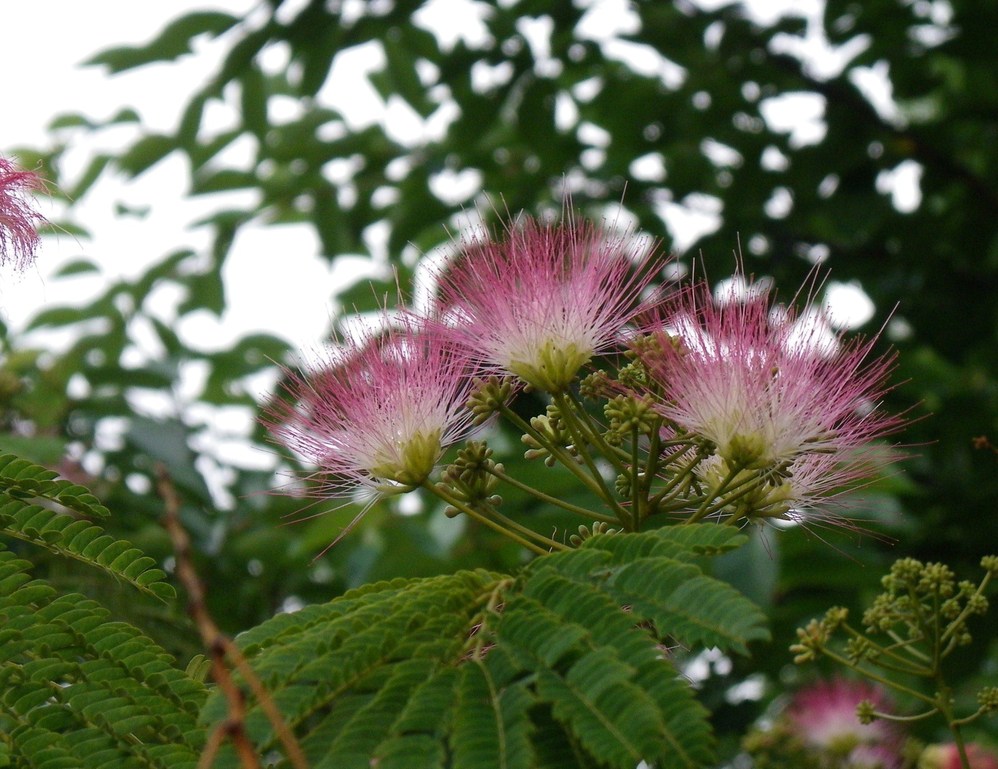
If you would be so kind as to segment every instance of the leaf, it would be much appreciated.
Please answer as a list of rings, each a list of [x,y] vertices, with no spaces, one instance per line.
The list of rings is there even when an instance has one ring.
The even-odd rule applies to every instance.
[[[42,580],[32,580],[26,570],[31,566],[0,547],[0,693],[0,719],[4,724],[4,741],[22,766],[102,767],[123,769],[141,765],[155,769],[194,769],[204,743],[204,733],[194,719],[205,697],[205,687],[176,667],[171,657],[133,626],[111,620],[108,610],[78,593],[61,595]]]
[[[136,142],[123,154],[117,158],[117,165],[129,176],[134,177],[139,175],[164,158],[177,147],[177,142],[173,137],[162,135],[150,134],[143,137]]]
[[[270,126],[268,119],[268,96],[266,82],[263,74],[257,67],[249,67],[244,72],[240,80],[241,88],[241,106],[243,122],[246,129],[262,140]]]
[[[75,184],[69,189],[69,196],[71,200],[77,200],[83,197],[86,193],[96,182],[112,159],[110,155],[104,154],[100,154],[93,158],[81,176],[77,179]],[[64,267],[60,274],[67,274]],[[79,262],[85,260],[77,260]]]
[[[456,667],[444,667],[412,691],[399,717],[391,727],[388,737],[379,744],[374,752],[382,769],[407,769],[411,767],[444,767],[446,751],[444,744],[446,735],[449,731],[457,696],[456,690],[460,674]]]
[[[86,61],[85,65],[104,65],[114,74],[158,61],[171,61],[191,51],[190,42],[197,36],[207,34],[216,37],[229,29],[238,22],[238,18],[224,12],[196,12],[176,19],[164,28],[156,38],[146,45],[139,47],[123,46],[105,50]]]
[[[62,277],[94,273],[100,273],[100,268],[96,263],[88,259],[82,258],[67,262],[55,273],[55,277]]]
[[[46,499],[87,516],[106,518],[111,514],[90,491],[81,486],[59,478],[57,473],[12,454],[0,453],[0,491],[6,494],[26,498],[36,497]]]
[[[621,603],[630,604],[637,615],[651,619],[660,631],[674,637],[689,647],[716,647],[748,655],[747,644],[754,640],[769,640],[769,633],[765,625],[765,614],[729,585],[702,574],[694,567],[680,568],[679,564],[671,559],[647,558],[629,564],[614,575],[606,587]]]
[[[34,316],[28,325],[27,329],[32,330],[50,327],[62,327],[84,322],[88,317],[80,308],[70,307],[55,307],[43,311]]]
[[[497,651],[486,656],[485,660],[474,660],[461,667],[462,676],[458,692],[458,699],[451,742],[455,765],[471,767],[478,766],[499,769],[528,769],[534,765],[530,736],[532,731],[528,711],[536,699],[526,680],[511,681],[505,676],[496,676],[493,661],[503,653]]]
[[[175,598],[175,589],[165,580],[166,574],[158,567],[156,562],[126,541],[106,534],[100,526],[70,515],[59,513],[5,494],[0,494],[0,534],[36,545],[58,556],[83,563],[103,573],[115,581],[127,583],[139,592],[163,602]]]
[[[731,587],[703,573],[699,565],[706,553],[726,552],[745,539],[737,534],[707,526],[590,538],[582,549],[537,558],[517,578],[482,571],[378,583],[353,590],[330,602],[274,618],[238,638],[243,652],[296,732],[313,767],[425,769],[459,766],[473,769],[598,766],[632,769],[643,760],[665,769],[693,769],[713,762],[713,739],[706,712],[663,653],[662,640],[675,636],[695,646],[705,642],[733,649],[765,634],[759,611]],[[248,703],[247,727],[261,753],[281,748],[258,703]],[[225,716],[225,702],[216,694],[209,698],[201,719],[207,725]],[[236,754],[226,747],[218,766],[238,766]]]
[[[429,99],[415,69],[416,58],[408,44],[407,36],[402,36],[401,31],[398,39],[384,46],[387,62],[387,74],[391,87],[384,96],[399,95],[424,118],[428,117],[437,106]],[[421,31],[414,27],[413,31]]]
[[[203,173],[197,175],[192,186],[192,193],[197,194],[255,188],[259,183],[255,173],[236,169],[219,169]]]

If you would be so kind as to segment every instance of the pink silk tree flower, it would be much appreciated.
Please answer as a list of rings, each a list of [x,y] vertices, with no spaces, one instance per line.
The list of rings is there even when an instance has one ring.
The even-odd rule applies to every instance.
[[[557,394],[566,390],[578,372],[592,357],[619,343],[623,331],[641,309],[642,292],[666,261],[654,254],[643,260],[650,244],[630,236],[615,234],[588,222],[579,222],[570,217],[561,223],[543,223],[529,217],[508,227],[503,241],[486,237],[482,242],[463,243],[462,254],[437,275],[439,311],[448,321],[455,337],[468,348],[486,373],[513,376],[532,387]]]
[[[857,717],[857,707],[864,701],[881,713],[890,712],[891,706],[884,690],[865,682],[839,678],[826,681],[820,681],[796,693],[785,714],[789,728],[805,746],[832,759],[831,766],[854,767],[858,769],[896,769],[902,762],[901,752],[904,738],[895,723],[880,719],[864,724]]]
[[[38,175],[27,171],[19,170],[7,159],[0,157],[0,265],[12,262],[18,270],[24,269],[34,260],[39,244],[39,238],[36,227],[45,220],[33,207],[33,202],[29,196],[30,192],[43,189],[43,182]]]
[[[638,352],[651,377],[656,411],[681,431],[708,442],[714,453],[698,469],[710,487],[737,491],[738,504],[728,511],[746,517],[795,519],[820,500],[855,483],[870,473],[874,441],[898,429],[902,419],[883,413],[878,402],[887,391],[886,378],[894,363],[892,354],[870,359],[876,338],[845,340],[814,314],[800,316],[791,309],[773,309],[767,284],[750,284],[742,296],[716,302],[706,284],[700,283],[678,294],[665,310],[657,344],[644,344]]]
[[[472,412],[465,407],[473,385],[467,358],[452,342],[412,318],[392,322],[385,318],[386,328],[381,334],[367,333],[342,345],[335,355],[329,356],[310,374],[292,374],[287,389],[289,405],[271,411],[266,420],[275,438],[316,465],[321,496],[347,496],[365,486],[379,497],[410,491],[425,483],[445,449],[471,431]]]
[[[928,745],[923,751],[918,761],[918,769],[963,769],[957,745],[953,743]],[[998,756],[975,743],[968,743],[965,748],[970,767],[970,769],[998,769]]]

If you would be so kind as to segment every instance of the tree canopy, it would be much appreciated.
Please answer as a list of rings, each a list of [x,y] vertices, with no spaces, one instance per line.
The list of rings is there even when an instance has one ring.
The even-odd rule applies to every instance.
[[[15,149],[26,166],[37,160],[67,210],[59,226],[86,238],[72,206],[113,174],[138,178],[169,155],[185,159],[193,199],[241,189],[255,193],[249,206],[206,209],[211,248],[163,254],[136,280],[116,282],[86,307],[40,307],[27,332],[70,330],[74,342],[56,355],[3,328],[2,446],[87,485],[111,508],[128,512],[109,521],[110,533],[131,540],[162,565],[173,557],[154,492],[158,467],[164,467],[177,488],[204,581],[227,588],[207,595],[210,608],[226,631],[245,630],[284,608],[319,601],[380,578],[450,574],[461,568],[504,570],[523,561],[523,552],[485,530],[442,526],[443,510],[427,501],[404,515],[389,501],[378,503],[349,537],[315,559],[359,511],[351,504],[288,527],[282,519],[306,506],[301,498],[268,493],[282,482],[272,463],[246,463],[224,443],[204,440],[209,424],[237,412],[251,425],[237,441],[271,455],[275,450],[254,418],[276,394],[277,366],[295,353],[277,336],[253,333],[218,351],[176,333],[178,319],[227,307],[222,271],[238,234],[249,226],[305,225],[314,229],[325,260],[364,255],[382,274],[376,289],[360,280],[338,293],[336,322],[373,309],[415,277],[421,257],[446,244],[470,217],[498,227],[514,212],[559,212],[566,203],[597,219],[612,217],[659,240],[687,271],[699,259],[713,277],[730,274],[738,252],[748,273],[773,277],[788,300],[817,262],[837,281],[859,283],[876,308],[864,331],[884,329],[878,345],[898,349],[897,387],[887,395],[889,410],[908,412],[899,471],[864,490],[859,515],[876,536],[801,528],[771,533],[719,561],[715,571],[766,608],[778,650],[785,647],[803,616],[832,602],[854,602],[873,587],[896,539],[914,556],[971,566],[998,538],[996,456],[988,437],[998,434],[998,88],[993,39],[998,7],[982,0],[828,0],[820,13],[763,18],[743,3],[638,2],[597,17],[598,3],[548,2],[468,3],[482,24],[478,36],[445,35],[436,21],[446,3],[267,1],[245,17],[207,10],[176,19],[149,43],[97,52],[89,63],[112,74],[192,55],[202,37],[218,39],[228,53],[178,109],[173,132],[144,132],[141,115],[126,105],[108,121],[85,115],[57,115],[48,146]],[[369,80],[390,109],[380,121],[359,127],[328,102],[335,62],[363,45],[379,53]],[[136,126],[139,138],[119,151],[95,154],[81,173],[67,173],[62,159],[78,139],[123,125]],[[732,734],[758,713],[759,702],[726,703],[724,694],[741,673],[738,666],[700,692],[718,714],[721,735]],[[166,647],[192,655],[196,636],[165,631],[163,610],[149,608],[140,619]],[[148,297],[166,284],[179,290],[174,318],[151,311]],[[107,590],[54,558],[49,579],[84,582],[78,589]],[[238,121],[219,130],[205,116],[219,102],[233,109]],[[809,132],[789,130],[781,115],[804,108],[813,114]],[[982,640],[965,658],[964,674],[973,679],[987,646]],[[68,265],[62,276],[101,269],[95,255]],[[133,356],[140,335],[153,339],[159,355]],[[134,405],[151,396],[169,407],[145,414]],[[761,664],[774,677],[786,661],[779,652]],[[560,526],[558,515],[538,507],[537,518]],[[511,452],[523,476],[538,471]],[[421,128],[401,136],[398,117]],[[280,461],[285,471],[302,470],[290,455]],[[834,544],[815,553],[814,538]]]

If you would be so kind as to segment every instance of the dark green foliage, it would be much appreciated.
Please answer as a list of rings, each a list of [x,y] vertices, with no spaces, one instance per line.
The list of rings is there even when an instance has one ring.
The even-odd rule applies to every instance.
[[[593,537],[578,551],[541,557],[516,578],[477,570],[421,580],[398,580],[359,588],[331,602],[278,617],[242,635],[239,641],[248,659],[297,733],[313,767],[368,767],[372,760],[389,767],[471,767],[521,769],[564,766],[568,756],[580,756],[579,763],[630,769],[643,759],[665,769],[699,767],[711,761],[711,730],[686,681],[679,677],[662,642],[699,646],[706,636],[718,648],[744,651],[746,643],[768,637],[761,612],[727,585],[703,574],[696,563],[704,552],[727,551],[745,540],[736,533],[707,525],[642,534]],[[251,735],[263,752],[278,748],[275,732],[257,707],[248,717]],[[225,716],[225,702],[217,695],[211,698],[201,718],[209,724]],[[658,586],[691,579],[695,593],[663,590]],[[236,766],[232,753],[219,765]]]
[[[0,424],[5,449],[55,468],[69,446],[100,457],[98,477],[83,479],[120,515],[107,524],[110,536],[135,541],[161,564],[171,551],[157,522],[161,505],[139,483],[162,460],[177,484],[204,578],[228,589],[208,593],[212,613],[230,632],[253,626],[292,598],[319,603],[367,580],[517,566],[521,554],[478,528],[456,531],[434,510],[403,520],[383,504],[371,510],[354,533],[321,559],[311,561],[358,511],[350,506],[296,527],[278,525],[303,504],[262,493],[275,485],[272,473],[240,465],[228,452],[207,450],[193,407],[253,409],[269,396],[249,384],[287,354],[283,340],[245,338],[217,351],[175,333],[190,318],[226,311],[222,274],[230,248],[251,226],[304,222],[317,233],[325,259],[368,253],[365,234],[374,222],[388,225],[388,262],[408,281],[414,256],[447,241],[457,212],[482,203],[477,189],[461,200],[441,200],[429,186],[443,172],[475,174],[495,205],[479,205],[487,221],[509,212],[559,207],[565,191],[589,214],[620,201],[640,229],[677,246],[662,211],[718,211],[716,227],[687,245],[686,254],[701,254],[713,279],[729,274],[739,247],[748,272],[774,277],[788,299],[815,257],[826,254],[832,280],[858,281],[877,305],[872,331],[894,314],[900,365],[889,407],[921,417],[898,440],[919,447],[898,476],[866,494],[855,507],[863,525],[902,543],[816,528],[774,532],[719,560],[718,573],[766,607],[780,648],[807,617],[837,602],[857,607],[889,559],[903,553],[968,569],[998,537],[998,476],[992,451],[973,448],[972,437],[998,434],[998,187],[993,30],[998,26],[995,4],[974,0],[928,3],[828,0],[822,18],[787,17],[761,24],[738,2],[706,11],[685,2],[633,2],[639,22],[621,36],[683,69],[675,79],[632,66],[597,41],[580,39],[581,2],[484,3],[484,43],[445,46],[413,20],[422,3],[289,3],[273,0],[256,9],[252,23],[209,12],[185,17],[144,46],[111,51],[92,59],[113,72],[176,59],[199,34],[223,48],[221,64],[204,74],[204,85],[177,107],[175,128],[80,161],[78,137],[142,125],[141,115],[127,107],[111,117],[67,114],[51,123],[58,133],[45,151],[18,150],[22,163],[45,172],[59,201],[80,200],[116,171],[142,176],[164,157],[188,163],[192,195],[247,188],[259,191],[252,204],[220,207],[210,199],[201,226],[214,235],[209,249],[168,254],[136,280],[118,281],[99,297],[73,305],[41,308],[31,328],[76,335],[61,352],[1,329]],[[320,100],[336,59],[369,42],[385,48],[384,66],[370,76],[379,93],[400,98],[424,116],[452,98],[458,111],[442,132],[405,147],[380,122],[356,129]],[[706,682],[704,695],[721,734],[738,734],[765,703],[727,704],[725,693],[751,670],[741,657],[731,674]],[[574,767],[592,764],[562,732],[549,707],[532,709],[533,745],[543,765]],[[767,106],[794,94],[810,95],[820,107],[823,137],[803,143],[765,119]],[[833,47],[863,41],[833,69],[819,71],[779,47],[821,31]],[[904,162],[918,164],[921,199],[915,210],[898,210],[881,181]],[[888,70],[897,113],[876,110],[854,83],[866,66]],[[360,281],[341,294],[342,308],[370,309],[396,286],[391,278],[374,289]],[[132,403],[137,382],[177,408],[158,420],[136,418]],[[417,730],[384,764],[405,768],[408,755],[433,755],[442,748]],[[512,491],[505,503],[560,533],[566,522]],[[522,19],[552,23],[545,62],[525,39]],[[203,117],[222,100],[242,116],[231,128],[212,134]],[[960,657],[961,675],[983,677],[989,648],[982,642]],[[665,584],[648,594],[644,611],[671,618],[673,595]],[[782,652],[757,654],[751,669],[781,682]],[[165,288],[183,297],[173,315],[153,312],[152,293]],[[125,361],[147,329],[157,350],[139,365]],[[533,483],[545,470],[512,457],[502,459],[518,477]],[[221,165],[220,154],[247,137],[256,154]],[[357,163],[347,180],[329,181],[322,168],[334,160]],[[207,368],[203,389],[178,387],[188,365]],[[547,473],[552,493],[577,502],[570,478]],[[217,466],[231,502],[213,496],[203,475]],[[287,50],[287,70],[264,71],[264,55],[278,47]],[[305,107],[294,119],[275,121],[277,101],[290,98]],[[97,440],[107,423],[126,424],[122,445]],[[634,161],[660,159],[664,175],[638,173]],[[136,258],[156,258],[162,245],[139,241]],[[495,68],[506,74],[484,87],[472,75]],[[260,428],[239,439],[270,452]],[[556,121],[560,103],[578,111],[577,120]],[[790,203],[781,213],[766,204],[781,192]],[[61,221],[62,232],[87,237],[78,223]],[[598,147],[581,126],[606,131]],[[346,19],[346,6],[363,7],[371,13]],[[727,159],[707,152],[719,145],[735,151]],[[641,573],[619,576],[621,592]],[[709,616],[695,630],[709,638]],[[282,264],[280,252],[258,257]],[[993,623],[979,637],[998,636]]]
[[[89,63],[107,66],[113,72],[119,72],[155,62],[170,61],[190,51],[190,41],[202,34],[218,36],[238,22],[237,18],[223,12],[198,12],[187,15],[172,22],[149,44],[139,47],[124,47],[107,50],[92,57]]]
[[[112,621],[108,610],[79,594],[61,594],[42,580],[32,579],[28,571],[30,564],[0,549],[0,740],[17,769],[55,769],[62,766],[101,769],[141,767],[176,769],[195,766],[204,734],[195,719],[205,695],[204,686],[175,667],[172,657],[129,624]]]
[[[36,545],[60,556],[79,561],[103,572],[113,579],[126,582],[139,591],[163,601],[175,597],[173,586],[163,580],[165,573],[156,567],[156,562],[126,541],[107,535],[101,527],[81,518],[78,514],[105,517],[109,512],[86,488],[58,478],[56,473],[9,454],[0,456],[0,533]],[[64,507],[76,515],[64,513],[33,503],[31,499]]]
[[[26,499],[37,497],[45,498],[82,515],[103,518],[109,516],[109,511],[84,487],[58,478],[57,473],[10,454],[0,454],[0,492],[12,497]]]

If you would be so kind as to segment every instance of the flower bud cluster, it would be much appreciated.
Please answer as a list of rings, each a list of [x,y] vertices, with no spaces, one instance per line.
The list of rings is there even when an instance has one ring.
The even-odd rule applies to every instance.
[[[503,466],[492,461],[493,450],[484,442],[474,440],[468,442],[464,448],[460,450],[454,462],[446,467],[442,474],[441,482],[452,496],[471,507],[476,507],[486,503],[494,507],[501,505],[502,498],[494,492],[500,481],[491,471],[503,471]],[[460,511],[455,506],[448,506],[444,512],[450,517],[456,516]]]
[[[988,608],[988,600],[976,584],[965,580],[957,582],[951,569],[942,563],[923,563],[913,558],[904,558],[895,563],[890,572],[881,581],[886,591],[875,598],[872,606],[864,613],[863,622],[868,632],[889,632],[900,626],[902,633],[909,639],[922,640],[928,626],[939,627],[942,635],[955,645],[966,645],[972,640],[967,628],[967,620],[972,616],[984,614]]]
[[[968,621],[974,615],[984,614],[988,607],[986,592],[995,573],[987,567],[995,563],[994,556],[987,556],[980,562],[986,571],[979,585],[967,580],[958,581],[950,567],[940,563],[925,563],[913,558],[900,558],[882,580],[884,592],[876,597],[862,616],[865,633],[850,626],[847,610],[837,607],[829,610],[822,620],[813,620],[797,631],[798,641],[790,647],[796,663],[810,662],[823,657],[916,699],[929,708],[918,715],[918,719],[941,715],[959,741],[961,728],[998,711],[998,687],[986,686],[977,691],[978,710],[968,715],[958,715],[954,710],[955,697],[946,684],[942,662],[958,648],[972,642]],[[864,724],[874,718],[889,718],[875,708],[861,705],[859,715]],[[936,766],[937,753],[925,753],[918,766]],[[911,681],[924,679],[927,692],[913,688]],[[847,637],[840,650],[836,637],[841,634]],[[952,767],[962,766],[958,760]]]
[[[474,416],[472,423],[477,426],[483,424],[499,412],[504,404],[508,403],[513,393],[513,386],[510,380],[503,380],[495,376],[491,376],[484,380],[477,380],[473,391],[468,401],[468,408]]]

